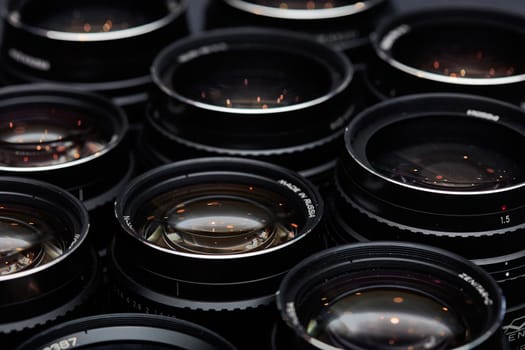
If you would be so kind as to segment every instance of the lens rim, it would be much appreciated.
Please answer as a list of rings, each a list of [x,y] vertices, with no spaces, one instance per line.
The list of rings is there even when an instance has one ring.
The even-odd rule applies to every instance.
[[[48,30],[25,23],[21,19],[20,9],[28,0],[23,2],[17,1],[11,1],[8,6],[8,10],[5,16],[5,20],[13,27],[30,33],[37,36],[53,40],[73,42],[93,42],[117,40],[139,36],[153,32],[165,27],[174,21],[180,16],[186,12],[188,5],[186,0],[163,0],[166,4],[167,12],[165,16],[152,22],[126,29],[111,32],[95,33],[74,33],[57,30]]]
[[[91,155],[74,160],[52,165],[24,167],[6,166],[0,165],[0,171],[4,171],[14,173],[26,174],[51,171],[82,165],[104,157],[116,150],[123,142],[129,128],[129,124],[124,111],[105,98],[95,94],[60,85],[41,83],[43,84],[28,84],[11,86],[5,87],[0,89],[0,110],[4,107],[15,107],[19,105],[23,106],[26,103],[32,104],[36,103],[63,104],[73,109],[89,109],[93,111],[90,116],[94,120],[102,120],[106,123],[111,123],[112,135],[107,144],[102,150]]]
[[[85,346],[92,346],[109,341],[146,341],[174,348],[179,346],[172,339],[181,335],[185,337],[187,342],[201,341],[201,347],[206,340],[207,349],[222,349],[235,350],[234,346],[218,334],[199,325],[167,316],[133,313],[116,313],[85,317],[55,326],[35,335],[16,348],[17,350],[41,348],[52,345],[56,341],[61,339],[75,337],[78,344]],[[156,331],[155,336],[148,336],[148,331]],[[102,333],[107,338],[101,340],[98,336]],[[126,336],[132,336],[134,339],[127,339]],[[184,349],[191,350],[185,345]],[[191,345],[198,346],[198,342]]]
[[[238,29],[221,29],[210,31],[177,41],[160,52],[155,59],[151,67],[151,74],[154,84],[166,95],[178,101],[203,110],[225,113],[231,115],[247,116],[254,115],[268,115],[296,111],[320,105],[345,91],[349,87],[354,75],[353,66],[343,54],[330,49],[326,46],[313,40],[307,35],[285,30],[251,27],[245,27]],[[343,78],[340,82],[335,82],[330,91],[317,98],[296,104],[282,107],[276,107],[265,109],[256,109],[229,107],[223,107],[197,101],[180,94],[165,83],[162,72],[170,70],[189,61],[207,54],[216,53],[229,50],[237,47],[248,53],[253,48],[277,48],[284,52],[302,53],[308,58],[313,51],[324,53],[320,56],[323,60],[332,62],[331,67],[340,71]]]
[[[146,172],[127,184],[126,188],[117,198],[115,202],[115,215],[125,233],[136,241],[159,253],[201,260],[242,260],[269,254],[283,250],[292,245],[296,245],[300,242],[307,240],[311,233],[320,225],[324,210],[324,204],[317,189],[307,180],[302,178],[288,170],[279,166],[260,161],[236,158],[220,157],[212,158],[201,158],[186,160],[162,166]],[[201,254],[178,251],[162,247],[146,240],[133,227],[130,217],[127,213],[128,208],[135,200],[135,194],[143,189],[153,182],[162,184],[162,187],[174,188],[173,183],[185,177],[201,177],[206,181],[205,177],[226,174],[250,175],[254,179],[260,179],[268,183],[268,179],[253,172],[253,168],[263,169],[266,173],[270,172],[274,173],[281,172],[284,180],[291,179],[302,186],[301,190],[305,191],[316,205],[314,217],[305,216],[305,223],[299,234],[293,239],[276,246],[257,251],[233,254]],[[165,178],[172,173],[172,178]],[[250,172],[242,169],[250,169]]]
[[[48,195],[68,202],[70,209],[75,211],[79,217],[80,227],[80,232],[74,232],[71,243],[61,255],[51,261],[41,265],[25,270],[11,274],[0,276],[0,282],[24,278],[41,272],[61,263],[75,253],[83,246],[89,231],[89,216],[86,208],[73,195],[59,187],[51,184],[36,180],[24,178],[4,176],[0,176],[0,196],[6,195],[10,196],[14,195],[27,197],[28,200],[35,198],[34,190],[43,191]]]
[[[314,273],[318,276],[329,274],[334,270],[347,270],[346,266],[359,262],[375,263],[384,266],[390,261],[403,261],[404,264],[413,263],[417,265],[422,263],[422,259],[444,273],[453,277],[462,278],[450,270],[461,268],[460,272],[465,273],[470,277],[476,276],[475,282],[481,285],[487,294],[490,292],[492,302],[490,306],[496,310],[493,314],[493,319],[486,322],[491,325],[479,336],[469,343],[453,349],[456,350],[471,350],[482,344],[498,334],[503,323],[506,307],[506,303],[503,293],[495,280],[483,270],[471,262],[453,253],[442,249],[420,244],[384,241],[369,243],[359,243],[331,248],[317,253],[305,259],[288,272],[282,281],[278,292],[276,296],[278,309],[283,320],[296,336],[317,349],[332,350],[338,350],[338,347],[331,346],[308,335],[298,319],[295,307],[295,297],[301,288],[308,282],[303,280],[302,286],[297,280],[297,276],[306,275],[311,277]],[[472,284],[472,290],[476,290],[476,286]],[[483,285],[477,279],[481,277]]]
[[[342,6],[329,9],[316,9],[312,10],[304,9],[284,9],[257,4],[247,2],[243,0],[223,0],[229,5],[243,11],[267,17],[296,20],[311,20],[328,19],[349,16],[364,12],[384,2],[386,0],[373,0],[355,1],[354,4]]]
[[[430,27],[434,24],[448,23],[465,25],[474,24],[495,28],[506,28],[522,35],[525,43],[525,31],[516,24],[523,20],[516,16],[497,9],[488,10],[467,8],[442,8],[438,9],[414,11],[410,13],[393,18],[379,26],[370,36],[372,46],[378,58],[389,66],[410,76],[426,80],[454,85],[475,86],[498,86],[525,82],[525,73],[508,77],[486,78],[450,77],[422,70],[408,65],[394,58],[392,50],[397,40],[412,31],[417,31],[418,26],[426,26]]]
[[[492,190],[460,191],[443,190],[407,184],[388,177],[375,170],[368,161],[364,148],[374,133],[384,127],[399,121],[414,118],[428,118],[429,109],[433,114],[448,113],[455,113],[458,117],[467,118],[476,118],[498,123],[519,133],[525,138],[525,125],[522,121],[525,117],[523,110],[513,105],[496,100],[472,95],[463,94],[429,93],[425,94],[408,95],[381,102],[363,111],[352,120],[346,129],[344,139],[346,152],[359,167],[363,171],[369,175],[392,185],[416,191],[448,196],[469,197],[491,194],[502,194],[525,188],[525,179],[522,183]],[[427,106],[424,110],[419,105],[419,109],[408,111],[401,109],[409,104],[426,100]],[[352,145],[355,140],[359,140],[360,148],[356,150]],[[485,116],[476,116],[475,112],[485,113]],[[461,107],[450,106],[453,102],[458,103]],[[382,113],[386,110],[391,113],[387,115]],[[486,112],[484,108],[490,108],[491,112]],[[363,126],[369,130],[363,132]]]

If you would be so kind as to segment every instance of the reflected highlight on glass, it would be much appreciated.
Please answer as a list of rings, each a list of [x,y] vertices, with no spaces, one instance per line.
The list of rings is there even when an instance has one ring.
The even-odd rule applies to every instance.
[[[55,106],[40,105],[35,107],[14,107],[6,109],[0,117],[0,165],[12,167],[31,167],[48,166],[66,163],[97,154],[105,148],[111,139],[111,135],[105,135],[91,118],[81,112]]]
[[[12,274],[34,267],[44,264],[55,259],[63,254],[65,250],[65,244],[60,237],[65,237],[72,234],[57,218],[46,217],[50,215],[32,207],[13,204],[11,205],[3,204],[0,208],[0,276]]]
[[[32,26],[49,30],[76,33],[100,33],[123,30],[147,24],[163,18],[167,12],[169,6],[179,6],[176,1],[156,0],[147,2],[114,0],[109,2],[84,0],[72,2],[60,0],[45,1],[45,6],[38,1],[28,2],[20,11],[23,15],[22,21]]]
[[[204,254],[231,254],[251,252],[279,245],[295,238],[303,221],[301,214],[296,212],[294,203],[275,192],[262,188],[238,184],[219,184],[210,185],[203,184],[183,187],[160,195],[152,199],[141,208],[136,216],[139,231],[145,239],[160,246],[184,252]]]
[[[368,349],[417,350],[455,348],[469,341],[469,333],[461,315],[457,314],[442,303],[426,295],[415,291],[391,288],[377,288],[352,293],[333,300],[324,299],[322,309],[316,317],[308,322],[306,329],[308,334],[326,343],[346,349],[351,349],[355,346]]]
[[[171,83],[175,91],[185,97],[199,102],[217,106],[233,108],[258,109],[274,108],[294,105],[315,99],[328,93],[331,89],[332,81],[330,70],[317,60],[290,52],[282,52],[270,50],[258,50],[254,49],[249,52],[236,50],[205,55],[195,58],[174,71]]]
[[[431,73],[448,76],[454,78],[473,78],[478,79],[489,78],[499,78],[525,74],[524,60],[525,56],[525,51],[516,47],[516,43],[524,41],[521,34],[499,28],[492,28],[485,26],[474,25],[468,26],[448,25],[434,25],[432,26],[424,26],[408,32],[397,40],[392,48],[392,57],[404,64]]]
[[[403,183],[429,188],[458,191],[490,190],[517,185],[525,180],[525,164],[516,150],[524,146],[521,135],[508,128],[481,120],[473,119],[467,123],[462,119],[437,116],[425,118],[416,118],[394,123],[383,128],[371,137],[367,147],[367,156],[373,168],[386,176]],[[493,135],[490,139],[478,135]],[[469,130],[476,130],[476,134],[470,134]]]

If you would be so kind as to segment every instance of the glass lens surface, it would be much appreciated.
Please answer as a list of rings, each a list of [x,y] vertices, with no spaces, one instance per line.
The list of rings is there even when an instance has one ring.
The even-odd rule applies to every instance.
[[[525,145],[525,141],[520,134],[498,124],[474,118],[437,117],[416,118],[392,124],[378,131],[369,141],[366,152],[368,160],[373,168],[384,175],[400,182],[416,186],[443,190],[460,191],[492,190],[516,185],[525,181],[525,159],[519,154]]]
[[[298,104],[324,96],[330,91],[334,80],[333,73],[321,62],[312,57],[286,52],[252,49],[254,50],[233,50],[205,55],[196,58],[181,65],[172,73],[170,85],[174,91],[185,97],[198,102],[221,107],[252,109],[264,109],[282,107]]]
[[[124,343],[117,344],[117,343],[97,345],[92,345],[84,347],[78,348],[81,350],[191,350],[189,349],[183,348],[173,345],[160,345],[148,343],[141,344],[132,342],[128,342]]]
[[[281,1],[273,0],[245,0],[245,2],[251,3],[264,6],[285,9],[302,9],[307,10],[324,9],[328,9],[352,5],[356,5],[360,3],[364,5],[362,1],[342,0],[316,0],[318,1],[304,0]]]
[[[111,135],[105,133],[93,118],[83,112],[64,107],[45,105],[36,105],[36,106],[4,108],[0,116],[0,166],[15,167],[33,167],[48,166],[66,163],[97,154],[105,148],[111,139]]]
[[[234,254],[251,252],[279,245],[295,238],[299,231],[304,220],[294,203],[275,192],[260,187],[238,184],[219,183],[215,184],[202,184],[183,187],[160,195],[152,199],[139,210],[135,218],[135,226],[143,238],[155,244],[178,251],[202,254]]]
[[[153,22],[165,16],[168,12],[168,4],[172,5],[176,2],[163,0],[155,0],[146,2],[134,0],[128,1],[120,0],[104,1],[98,0],[94,1],[80,0],[71,1],[59,0],[45,1],[45,5],[36,0],[26,2],[25,6],[20,10],[23,22],[39,28],[58,31],[76,33],[92,33],[117,31],[139,26]]]
[[[428,296],[415,291],[392,288],[379,288],[365,290],[344,295],[334,300],[325,300],[324,306],[318,315],[310,320],[307,325],[308,334],[326,343],[346,349],[351,349],[356,346],[367,349],[417,350],[444,349],[456,348],[468,342],[469,338],[469,332],[461,314],[457,314],[446,305]]]
[[[55,259],[65,252],[66,244],[70,244],[74,235],[69,226],[62,222],[60,218],[54,217],[52,214],[38,208],[17,204],[8,204],[2,203],[0,207],[0,276],[13,274],[30,268],[42,265]]]
[[[392,55],[394,59],[411,67],[432,73],[457,78],[499,78],[525,74],[525,46],[518,44],[525,42],[524,35],[508,30],[488,26],[474,25],[470,26],[466,25],[461,26],[460,25],[438,25],[426,27],[416,27],[398,39],[392,49]]]

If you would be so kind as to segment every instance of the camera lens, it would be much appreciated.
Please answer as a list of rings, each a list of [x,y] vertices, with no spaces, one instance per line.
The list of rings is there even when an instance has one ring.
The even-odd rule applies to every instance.
[[[345,136],[346,151],[341,160],[337,175],[338,185],[348,200],[400,225],[416,226],[422,232],[440,236],[462,237],[491,236],[496,233],[502,234],[520,227],[523,221],[521,193],[525,179],[522,158],[518,151],[525,145],[523,111],[510,105],[493,100],[467,95],[445,94],[424,94],[404,97],[379,104],[367,110],[354,119],[348,127]],[[501,216],[512,216],[512,222],[501,222]],[[380,207],[370,204],[376,201]]]
[[[128,124],[123,112],[109,101],[100,97],[86,93],[72,91],[68,88],[48,85],[28,85],[0,89],[0,172],[6,175],[22,175],[36,178],[53,183],[67,189],[82,200],[90,210],[108,203],[115,197],[116,193],[131,176],[134,165],[134,161],[125,149],[124,140],[127,130]],[[113,171],[109,174],[99,171],[110,164]]]
[[[263,29],[246,28],[242,31],[222,30],[178,42],[167,48],[157,57],[152,68],[153,78],[158,89],[148,109],[148,118],[139,148],[145,165],[150,167],[180,159],[209,156],[238,156],[269,161],[294,169],[311,178],[322,178],[333,166],[344,124],[353,114],[359,103],[350,92],[353,73],[352,66],[344,56],[305,37],[287,32]]]
[[[263,162],[230,158],[205,158],[174,163],[151,171],[132,181],[116,202],[116,213],[124,232],[116,237],[111,250],[112,273],[120,297],[133,308],[159,314],[167,314],[200,322],[224,334],[232,334],[230,339],[252,345],[272,323],[266,319],[274,311],[267,307],[274,302],[274,294],[283,275],[297,262],[320,248],[319,232],[323,206],[319,195],[312,185],[288,170]],[[254,327],[258,329],[257,335],[248,330]],[[231,321],[224,325],[225,318]]]
[[[86,350],[179,350],[235,350],[233,346],[218,335],[198,325],[168,317],[162,316],[139,314],[107,314],[83,318],[53,327],[36,335],[15,349],[17,350],[42,349],[52,348],[57,346],[70,348],[79,346]]]
[[[402,97],[383,102],[365,111],[354,119],[348,127],[345,136],[346,150],[340,161],[336,173],[336,191],[329,201],[328,226],[335,243],[360,241],[395,240],[425,243],[451,250],[471,260],[485,269],[501,284],[510,306],[506,324],[523,315],[523,296],[515,291],[521,289],[525,272],[523,261],[524,252],[522,235],[524,226],[523,185],[525,181],[520,153],[525,141],[524,111],[509,104],[477,96],[452,94],[422,94]]]
[[[354,1],[304,1],[225,0],[210,2],[206,14],[206,24],[207,28],[230,27],[252,25],[285,29],[291,30],[309,35],[318,41],[329,45],[339,51],[345,51],[353,61],[364,59],[371,53],[368,37],[379,17],[387,12],[386,1],[380,0]]]
[[[274,334],[274,349],[487,349],[503,349],[504,340],[500,329],[505,309],[505,301],[497,284],[487,273],[468,261],[448,252],[421,245],[382,242],[337,247],[317,254],[307,259],[291,270],[282,282],[277,298],[278,305],[287,327],[276,328]]]
[[[149,68],[157,52],[170,42],[188,32],[185,17],[186,5],[184,1],[174,0],[133,1],[113,0],[109,2],[84,0],[72,2],[61,0],[55,0],[43,2],[34,0],[21,2],[12,0],[7,5],[7,10],[4,16],[4,37],[1,54],[5,79],[9,82],[50,82],[67,83],[83,90],[96,91],[114,99],[117,104],[125,108],[134,121],[143,118],[144,108],[147,98],[147,89],[151,81],[149,74]]]
[[[521,103],[520,93],[525,74],[525,68],[523,64],[524,50],[516,47],[516,43],[525,41],[525,32],[521,27],[521,19],[511,15],[495,12],[488,13],[482,10],[441,9],[435,11],[419,12],[397,17],[379,28],[372,39],[378,58],[375,64],[370,65],[367,73],[369,85],[376,96],[383,98],[419,92],[468,92],[501,99],[515,103]]]
[[[5,335],[45,324],[76,309],[93,295],[97,282],[97,264],[95,255],[85,242],[89,226],[87,211],[78,200],[60,188],[46,183],[24,178],[0,177],[0,266],[0,335],[4,334],[4,340],[9,342]]]

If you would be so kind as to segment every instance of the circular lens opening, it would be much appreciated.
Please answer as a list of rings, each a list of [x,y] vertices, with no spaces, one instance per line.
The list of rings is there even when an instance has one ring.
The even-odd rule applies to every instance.
[[[72,108],[67,105],[38,103],[3,107],[0,117],[0,166],[15,168],[26,168],[58,165],[96,156],[106,149],[113,138],[113,135],[106,126],[99,125],[100,121],[95,119],[90,112]]]
[[[504,305],[503,296],[496,283],[488,274],[461,257],[427,246],[389,242],[380,242],[369,244],[357,244],[332,248],[306,259],[289,272],[281,284],[277,297],[278,305],[287,324],[295,331],[295,335],[320,349],[395,349],[399,350],[462,349],[489,343],[497,333],[503,319]]]
[[[49,263],[63,255],[73,242],[75,235],[74,228],[63,219],[46,208],[50,204],[36,199],[23,201],[23,198],[14,199],[10,196],[2,200],[0,207],[0,276],[9,275]]]
[[[310,1],[288,1],[266,0],[243,0],[244,2],[270,7],[284,9],[316,10],[323,9],[329,9],[354,5],[361,3],[364,8],[364,4],[362,1],[342,0],[332,0]]]
[[[0,236],[0,276],[11,274],[44,264],[55,259],[63,254],[66,248],[66,244],[65,237],[72,237],[73,233],[67,225],[49,214],[35,208],[21,205],[4,205],[0,206],[0,229],[2,233]]]
[[[481,119],[436,115],[423,118],[413,118],[400,121],[387,125],[372,135],[367,145],[366,156],[372,167],[383,175],[400,182],[420,187],[445,190],[466,191],[491,190],[513,186],[525,182],[525,161],[519,152],[525,145],[525,140],[522,135],[507,127]]]
[[[296,203],[279,193],[261,186],[219,182],[210,184],[196,184],[182,187],[159,194],[142,205],[134,216],[134,226],[143,238],[159,246],[177,251],[201,254],[237,254],[250,252],[277,246],[294,239],[300,231],[305,220],[302,213],[298,212]]]
[[[399,349],[408,349],[417,350],[454,348],[466,343],[470,340],[470,330],[462,315],[442,302],[415,290],[411,290],[393,287],[376,287],[341,295],[335,300],[325,303],[317,315],[307,322],[306,330],[309,335],[326,343],[335,345],[344,349],[349,349],[356,345],[362,348]]]
[[[136,1],[112,0],[111,2],[82,0],[73,2],[61,0],[51,0],[44,3],[40,1],[26,1],[24,5],[19,11],[22,23],[41,29],[73,33],[101,33],[118,31],[141,26],[154,22],[166,16],[172,7],[179,6],[177,1],[168,0]]]
[[[491,14],[480,12],[443,11],[435,13],[421,13],[400,19],[380,30],[379,40],[376,47],[378,54],[396,68],[423,78],[451,83],[492,84],[520,81],[525,72],[525,49],[515,43],[525,43],[525,33],[519,27],[515,18],[496,14],[491,18]]]
[[[290,106],[313,100],[329,93],[333,87],[333,71],[321,61],[292,51],[286,52],[269,49],[260,49],[254,48],[241,50],[236,49],[199,56],[182,65],[178,65],[169,78],[169,85],[177,93],[191,100],[210,105],[231,108],[256,109],[264,109]]]

